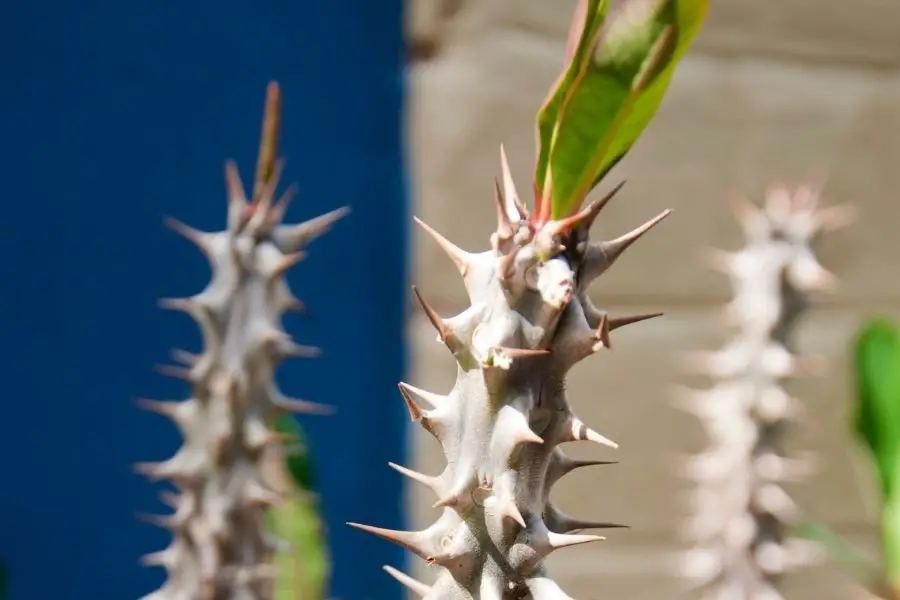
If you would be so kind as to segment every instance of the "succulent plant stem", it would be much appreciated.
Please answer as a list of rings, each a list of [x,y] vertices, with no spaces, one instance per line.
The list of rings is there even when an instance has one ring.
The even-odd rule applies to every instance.
[[[292,191],[275,198],[283,162],[276,159],[282,95],[274,82],[268,90],[257,176],[250,199],[246,197],[236,166],[230,160],[225,167],[227,195],[227,228],[219,232],[202,232],[169,218],[170,227],[199,248],[210,261],[213,278],[202,292],[187,298],[161,301],[162,306],[189,314],[202,329],[204,347],[201,353],[174,352],[184,367],[163,367],[162,372],[184,379],[191,387],[191,398],[177,402],[142,401],[142,407],[172,419],[183,434],[184,444],[170,460],[136,467],[152,480],[169,480],[179,491],[165,497],[175,513],[151,519],[173,533],[169,548],[143,558],[145,564],[165,567],[168,577],[163,587],[147,596],[145,600],[270,600],[273,596],[273,554],[280,544],[268,533],[266,511],[282,502],[283,496],[263,474],[267,456],[283,447],[285,440],[274,428],[275,419],[287,412],[322,412],[319,405],[286,397],[273,379],[277,368],[286,358],[316,356],[318,349],[297,345],[280,326],[283,313],[302,308],[283,278],[286,271],[306,256],[301,250],[349,211],[344,207],[301,224],[289,225],[282,222]]]
[[[691,370],[710,377],[715,384],[707,390],[680,390],[675,404],[699,417],[711,441],[708,450],[685,461],[684,473],[697,483],[691,498],[694,514],[687,526],[687,534],[697,545],[686,556],[679,572],[706,589],[706,598],[718,600],[773,600],[781,597],[777,588],[782,574],[820,559],[814,544],[789,535],[801,512],[781,486],[787,482],[805,480],[816,466],[810,456],[785,456],[784,431],[803,414],[802,405],[782,387],[784,379],[800,375],[824,374],[825,365],[821,356],[796,355],[791,340],[800,316],[807,310],[812,292],[832,290],[837,280],[819,264],[810,247],[818,234],[847,224],[855,212],[848,207],[819,208],[819,189],[809,184],[792,189],[781,185],[771,188],[762,209],[742,200],[734,205],[746,238],[746,246],[737,252],[710,251],[707,256],[711,265],[729,276],[734,290],[733,298],[722,313],[723,320],[734,332],[734,339],[718,352],[694,352],[686,361]]]
[[[487,251],[474,253],[459,248],[426,224],[416,221],[448,255],[461,274],[471,305],[452,318],[439,315],[417,288],[412,291],[457,366],[457,381],[447,394],[425,391],[407,383],[398,384],[411,418],[439,442],[448,464],[440,474],[422,474],[396,464],[391,467],[433,491],[440,517],[422,531],[398,531],[354,523],[348,525],[401,545],[434,567],[437,577],[432,584],[421,583],[388,566],[385,570],[426,600],[476,599],[487,600],[563,600],[570,598],[548,575],[542,560],[553,551],[605,539],[581,530],[623,528],[614,522],[588,520],[566,514],[550,501],[550,489],[559,479],[575,469],[609,462],[574,460],[562,452],[562,444],[583,440],[614,449],[618,444],[587,426],[570,407],[565,392],[566,373],[577,363],[611,346],[610,331],[657,315],[612,317],[592,304],[587,294],[588,286],[601,275],[636,241],[667,215],[668,211],[629,233],[610,241],[589,242],[587,230],[618,188],[571,218],[536,223],[520,198],[501,147],[502,176],[493,190],[498,220]]]

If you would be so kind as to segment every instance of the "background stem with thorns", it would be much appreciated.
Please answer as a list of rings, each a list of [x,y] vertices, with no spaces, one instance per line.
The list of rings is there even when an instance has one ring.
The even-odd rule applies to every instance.
[[[274,81],[268,88],[261,144],[252,199],[246,198],[235,164],[226,163],[228,214],[226,231],[204,233],[170,219],[171,227],[202,250],[212,264],[212,280],[200,294],[166,303],[194,318],[203,331],[204,349],[200,354],[177,353],[189,362],[187,368],[165,371],[190,383],[192,393],[190,399],[174,404],[146,402],[142,406],[175,420],[185,440],[175,457],[160,463],[138,465],[138,469],[153,480],[168,479],[179,491],[169,499],[176,513],[154,520],[172,532],[172,543],[167,549],[145,557],[144,563],[164,567],[169,575],[163,587],[146,597],[150,600],[269,600],[274,598],[275,552],[283,545],[269,533],[268,512],[298,492],[289,485],[277,485],[267,470],[274,456],[284,459],[285,436],[277,429],[278,420],[290,411],[319,412],[316,405],[284,397],[273,378],[279,364],[291,356],[309,356],[309,350],[295,344],[281,328],[282,313],[302,306],[284,281],[284,273],[304,256],[299,249],[328,230],[348,209],[340,209],[298,225],[282,224],[286,202],[273,203],[281,162],[276,160],[281,108],[280,90]]]
[[[784,456],[784,431],[802,414],[801,405],[784,390],[781,383],[787,377],[822,373],[822,358],[794,355],[791,338],[797,321],[808,305],[810,292],[833,289],[836,279],[819,265],[810,247],[818,233],[845,225],[852,212],[848,207],[818,208],[819,189],[809,184],[792,189],[778,185],[769,190],[763,209],[742,200],[734,205],[748,243],[737,253],[709,252],[711,265],[729,275],[735,292],[723,313],[725,322],[736,331],[733,341],[718,352],[696,352],[687,360],[692,369],[715,380],[714,387],[703,391],[682,390],[675,404],[699,417],[712,443],[706,451],[686,461],[685,474],[698,483],[692,494],[693,514],[686,530],[697,546],[686,555],[679,574],[699,583],[706,591],[705,597],[714,600],[770,600],[780,598],[778,587],[782,574],[819,559],[814,545],[790,535],[801,513],[781,487],[787,481],[802,481],[813,467],[812,459]]]

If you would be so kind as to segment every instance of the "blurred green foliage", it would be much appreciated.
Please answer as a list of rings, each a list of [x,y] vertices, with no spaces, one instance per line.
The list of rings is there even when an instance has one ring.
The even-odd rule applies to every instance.
[[[330,577],[330,559],[322,521],[312,497],[316,489],[316,477],[313,460],[302,429],[292,416],[283,416],[276,423],[276,431],[292,439],[285,444],[290,449],[285,458],[285,469],[296,493],[283,504],[270,512],[269,521],[273,533],[290,544],[290,549],[279,553],[275,560],[279,575],[276,584],[276,600],[322,600],[326,594],[328,581]]]
[[[894,598],[900,596],[900,492],[898,488],[898,474],[900,470],[900,329],[894,321],[880,317],[870,319],[858,334],[853,351],[856,400],[853,408],[852,433],[864,448],[871,462],[881,490],[882,507],[881,522],[882,561],[868,555],[820,524],[805,521],[797,530],[800,535],[818,543],[832,560],[851,571],[881,597]]]

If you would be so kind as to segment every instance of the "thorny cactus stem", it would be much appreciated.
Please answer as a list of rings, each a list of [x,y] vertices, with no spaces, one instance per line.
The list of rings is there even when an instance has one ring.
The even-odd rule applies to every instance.
[[[801,373],[821,373],[824,366],[820,356],[792,355],[791,336],[800,315],[808,305],[810,291],[833,289],[836,279],[817,262],[810,245],[818,233],[844,226],[855,212],[845,205],[819,210],[819,189],[803,184],[794,190],[779,185],[769,191],[763,209],[741,200],[735,208],[746,237],[746,247],[733,254],[713,250],[710,255],[713,266],[730,276],[735,294],[723,313],[727,323],[736,328],[735,339],[718,352],[694,353],[689,360],[691,368],[716,380],[713,387],[704,391],[682,390],[676,404],[700,418],[710,438],[711,447],[688,461],[685,474],[698,482],[692,496],[694,513],[687,532],[698,543],[682,564],[682,574],[706,587],[708,598],[719,600],[772,600],[780,598],[777,588],[780,575],[818,559],[811,543],[788,536],[798,517],[798,509],[782,488],[783,482],[803,480],[812,468],[811,457],[784,457],[783,432],[801,413],[801,405],[782,388],[780,380]]]
[[[431,488],[443,513],[433,525],[421,531],[397,531],[353,523],[348,524],[404,546],[438,570],[437,582],[429,586],[387,567],[388,572],[428,600],[532,598],[536,600],[563,600],[569,598],[548,575],[541,561],[554,550],[604,539],[597,535],[572,534],[578,530],[622,527],[612,523],[586,521],[566,514],[548,502],[552,485],[573,469],[606,462],[573,460],[562,453],[561,443],[584,440],[615,448],[616,444],[584,424],[570,408],[565,395],[565,375],[577,363],[610,345],[610,331],[658,314],[613,318],[591,304],[586,289],[634,242],[670,213],[666,211],[637,229],[611,241],[588,243],[588,230],[602,208],[618,189],[566,219],[537,221],[539,197],[531,214],[520,201],[501,147],[503,186],[496,182],[497,228],[490,238],[491,249],[478,253],[465,252],[417,219],[457,265],[472,305],[454,318],[440,318],[414,287],[419,302],[458,365],[456,383],[447,395],[424,391],[406,383],[398,384],[411,418],[439,441],[448,466],[434,477],[391,464],[399,472]]]
[[[176,350],[175,354],[188,368],[162,367],[163,372],[186,380],[192,388],[191,398],[178,402],[141,401],[142,406],[172,419],[181,431],[185,442],[173,458],[161,463],[138,465],[137,469],[153,480],[170,480],[179,491],[165,496],[175,514],[152,518],[155,523],[170,530],[174,539],[168,549],[143,557],[144,564],[164,567],[169,575],[165,584],[145,600],[265,600],[273,597],[273,554],[278,544],[267,531],[266,512],[282,501],[282,495],[272,488],[264,473],[264,465],[273,450],[282,449],[285,440],[274,430],[275,419],[287,412],[314,413],[328,408],[282,395],[273,377],[277,366],[289,356],[314,356],[318,349],[296,345],[280,325],[284,311],[303,309],[283,278],[286,271],[306,256],[300,250],[348,212],[344,207],[295,226],[281,223],[294,190],[293,186],[275,202],[275,194],[283,162],[276,161],[281,103],[279,87],[275,82],[269,84],[257,173],[252,199],[247,199],[235,165],[229,160],[225,169],[228,201],[227,230],[213,233],[201,232],[170,218],[166,223],[205,253],[212,267],[212,280],[203,291],[191,298],[161,301],[162,306],[182,311],[196,320],[203,334],[204,351],[197,356]]]

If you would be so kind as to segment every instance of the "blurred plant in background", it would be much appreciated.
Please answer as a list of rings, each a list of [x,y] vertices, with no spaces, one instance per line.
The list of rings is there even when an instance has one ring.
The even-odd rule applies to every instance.
[[[819,523],[808,521],[801,524],[799,530],[802,535],[820,543],[832,560],[843,566],[874,594],[887,600],[897,600],[900,596],[900,328],[890,319],[879,317],[870,320],[859,332],[854,349],[854,368],[856,392],[856,402],[853,408],[852,434],[862,446],[870,461],[880,488],[882,505],[880,522],[882,555],[881,560],[868,554]]]
[[[270,526],[277,537],[288,542],[288,547],[279,552],[276,558],[277,574],[275,600],[321,600],[325,595],[330,574],[330,564],[327,541],[323,528],[324,524],[317,508],[318,497],[316,493],[317,476],[312,455],[301,427],[291,415],[285,415],[276,421],[276,430],[287,439],[284,455],[275,464],[283,468],[284,477],[280,478],[287,486],[287,500],[280,506],[273,508],[270,513]]]
[[[225,174],[228,202],[227,229],[217,232],[202,232],[169,218],[170,227],[201,250],[209,261],[213,276],[202,292],[186,298],[162,300],[162,306],[189,314],[202,330],[204,348],[198,355],[176,350],[172,355],[185,366],[160,368],[163,373],[189,382],[192,395],[184,401],[140,401],[141,407],[170,418],[182,432],[183,446],[167,461],[137,465],[137,470],[153,481],[168,480],[178,491],[162,496],[175,513],[147,519],[171,532],[172,540],[168,548],[143,557],[145,565],[165,567],[168,576],[163,586],[145,600],[222,600],[234,598],[267,600],[275,597],[275,589],[284,590],[282,598],[320,598],[327,570],[319,519],[309,498],[313,482],[309,451],[291,455],[285,443],[302,443],[304,436],[289,413],[321,414],[330,408],[285,396],[274,379],[278,368],[287,358],[318,356],[319,349],[298,345],[281,326],[284,312],[304,310],[303,304],[292,294],[284,274],[307,255],[302,250],[350,211],[345,207],[295,225],[282,222],[296,187],[275,198],[283,161],[277,158],[282,106],[280,87],[274,81],[268,86],[256,175],[251,195],[247,197],[235,163],[226,163]]]
[[[819,357],[797,355],[793,347],[794,332],[815,291],[834,289],[835,277],[819,264],[811,247],[819,234],[844,226],[854,219],[855,210],[850,206],[819,207],[820,190],[814,185],[801,185],[793,189],[779,184],[770,189],[761,208],[742,200],[735,207],[747,242],[738,252],[710,251],[712,265],[730,277],[734,293],[724,312],[725,322],[734,330],[727,346],[716,352],[694,353],[689,361],[693,371],[713,379],[713,386],[704,390],[684,390],[677,405],[699,417],[710,440],[708,448],[688,461],[685,473],[697,483],[691,497],[693,510],[687,529],[696,546],[686,556],[679,573],[706,587],[709,598],[780,599],[779,585],[783,574],[818,561],[815,545],[788,535],[802,513],[782,487],[788,481],[803,481],[811,472],[811,457],[790,456],[785,450],[786,433],[803,413],[802,405],[783,388],[785,379],[822,370]]]

